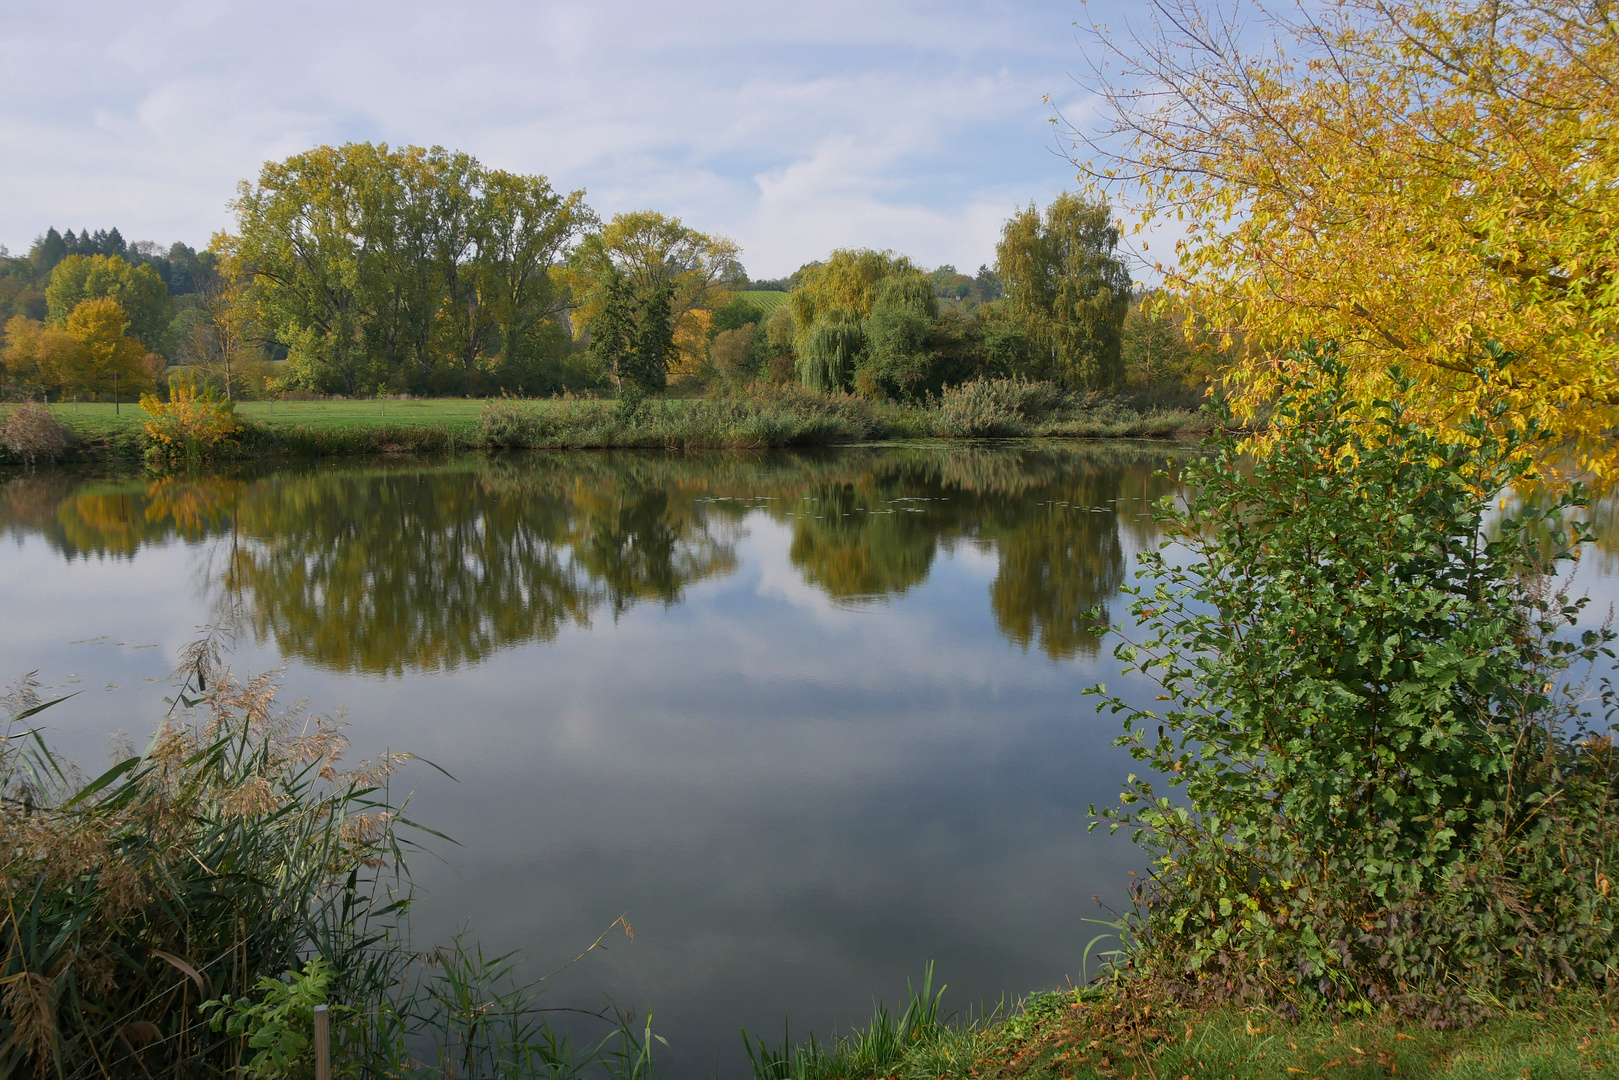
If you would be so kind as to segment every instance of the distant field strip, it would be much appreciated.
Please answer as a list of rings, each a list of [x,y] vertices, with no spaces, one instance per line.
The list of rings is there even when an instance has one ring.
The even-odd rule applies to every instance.
[[[767,316],[777,308],[787,304],[788,294],[784,292],[765,290],[742,290],[733,295],[738,299],[744,301],[763,317]]]

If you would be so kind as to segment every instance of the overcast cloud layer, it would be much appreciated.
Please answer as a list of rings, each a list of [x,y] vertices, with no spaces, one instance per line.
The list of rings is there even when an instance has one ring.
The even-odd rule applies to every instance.
[[[126,239],[202,244],[230,220],[226,204],[239,180],[256,176],[261,164],[320,144],[364,139],[467,150],[490,166],[544,174],[560,189],[584,188],[599,213],[655,208],[742,243],[744,263],[755,278],[782,275],[838,246],[892,247],[929,266],[950,262],[969,272],[992,258],[999,225],[1015,207],[1074,186],[1074,170],[1057,155],[1044,94],[1073,106],[1079,93],[1068,73],[1083,68],[1073,22],[1082,12],[1071,0],[924,3],[833,0],[791,6],[714,0],[687,2],[488,0],[450,4],[409,3],[9,3],[0,53],[5,89],[0,94],[0,241],[19,253],[45,228],[120,228]]]

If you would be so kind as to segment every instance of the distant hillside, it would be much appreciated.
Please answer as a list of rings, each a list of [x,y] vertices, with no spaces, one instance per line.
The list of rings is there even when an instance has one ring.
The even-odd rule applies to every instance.
[[[788,299],[788,294],[784,292],[764,290],[742,290],[732,294],[737,300],[745,302],[757,312],[761,321],[777,308],[786,304]]]

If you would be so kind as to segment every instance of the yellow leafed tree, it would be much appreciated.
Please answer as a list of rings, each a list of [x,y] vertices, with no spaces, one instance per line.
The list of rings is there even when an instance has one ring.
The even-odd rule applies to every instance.
[[[119,302],[109,297],[95,297],[81,301],[67,315],[61,327],[17,316],[7,322],[4,361],[9,374],[20,382],[65,394],[111,394],[132,395],[150,389],[163,358],[149,354],[139,341],[126,334],[130,322]]]
[[[80,342],[79,364],[73,387],[84,392],[99,394],[113,393],[128,394],[149,390],[155,381],[153,368],[162,363],[160,358],[149,364],[147,351],[141,343],[127,334],[129,319],[118,302],[108,297],[99,297],[81,301],[66,318],[65,331]]]
[[[1513,353],[1504,389],[1516,424],[1534,417],[1576,442],[1579,462],[1605,481],[1619,480],[1619,449],[1606,433],[1619,426],[1619,26],[1613,0],[1346,0],[1265,22],[1264,12],[1201,7],[1198,0],[1154,0],[1155,29],[1112,41],[1115,74],[1096,81],[1110,108],[1102,128],[1074,134],[1088,177],[1138,194],[1141,224],[1178,222],[1184,234],[1165,280],[1199,312],[1246,341],[1245,355],[1227,375],[1239,409],[1253,410],[1269,396],[1287,348],[1304,339],[1336,340],[1363,394],[1384,389],[1386,368],[1397,363],[1418,380],[1411,402],[1440,423],[1472,412],[1483,391],[1474,371],[1488,363],[1491,340]],[[1264,42],[1253,37],[1259,23],[1274,31]]]
[[[6,347],[3,356],[5,367],[10,378],[24,387],[61,391],[71,387],[77,371],[81,345],[78,339],[66,331],[39,321],[18,314],[7,322],[5,330]]]
[[[679,355],[670,364],[672,374],[694,373],[705,359],[713,311],[730,300],[726,287],[746,277],[737,259],[740,249],[730,238],[707,235],[685,226],[680,220],[652,211],[617,214],[601,230],[586,237],[559,276],[572,292],[576,309],[574,325],[584,328],[602,311],[606,294],[599,286],[613,269],[620,273],[638,294],[672,281],[671,328]]]

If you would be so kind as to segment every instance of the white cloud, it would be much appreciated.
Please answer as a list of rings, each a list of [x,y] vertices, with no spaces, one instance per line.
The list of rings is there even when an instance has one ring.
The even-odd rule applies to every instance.
[[[1073,182],[1072,168],[1053,153],[1044,93],[1073,96],[1069,72],[1082,67],[1071,27],[1079,6],[1056,2],[828,3],[779,10],[728,0],[679,4],[491,1],[445,6],[415,2],[314,4],[172,3],[155,10],[92,0],[70,0],[14,14],[0,52],[9,90],[0,104],[0,132],[10,160],[0,180],[0,240],[19,250],[44,228],[119,227],[127,238],[200,242],[229,221],[226,206],[238,180],[255,176],[261,164],[327,141],[366,140],[450,145],[496,166],[547,174],[558,188],[585,187],[602,213],[652,206],[743,242],[745,262],[757,276],[782,274],[838,245],[893,247],[931,265],[947,261],[969,269],[991,259],[999,223],[1018,203],[1047,199]]]

